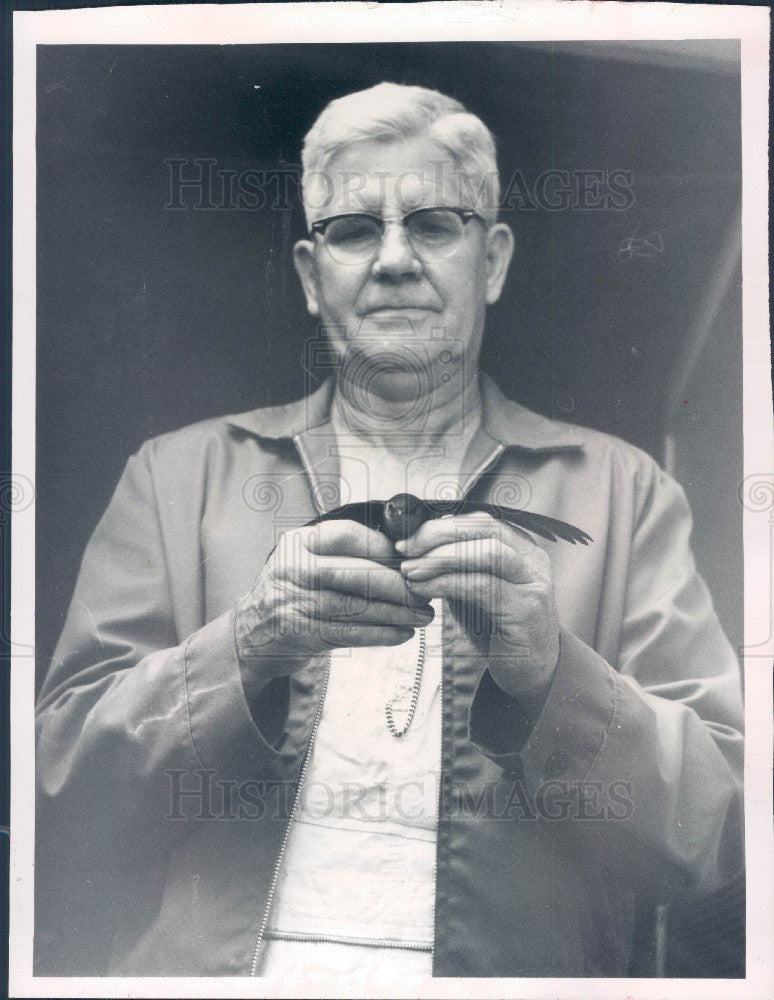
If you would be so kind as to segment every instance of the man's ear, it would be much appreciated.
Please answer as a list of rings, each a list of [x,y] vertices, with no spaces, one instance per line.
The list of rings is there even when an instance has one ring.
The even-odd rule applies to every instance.
[[[486,258],[487,274],[487,287],[486,302],[489,306],[498,300],[508,271],[514,248],[514,238],[511,229],[504,223],[497,223],[489,229],[487,236]]]
[[[295,244],[293,254],[295,268],[301,282],[307,305],[308,312],[313,316],[319,316],[319,307],[317,293],[316,268],[314,258],[314,244],[308,240],[300,240]]]

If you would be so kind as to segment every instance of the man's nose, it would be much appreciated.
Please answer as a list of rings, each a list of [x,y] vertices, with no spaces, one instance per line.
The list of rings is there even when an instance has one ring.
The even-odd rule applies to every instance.
[[[409,240],[405,227],[400,220],[385,221],[381,244],[373,265],[374,272],[377,276],[398,277],[409,275],[418,275],[421,270],[421,263],[417,257]]]

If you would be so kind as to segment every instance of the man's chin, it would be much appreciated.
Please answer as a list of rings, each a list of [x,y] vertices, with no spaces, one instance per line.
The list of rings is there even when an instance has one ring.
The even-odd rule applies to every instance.
[[[441,337],[441,317],[436,311],[411,309],[390,309],[367,314],[360,319],[356,332],[349,337],[348,349],[350,353],[373,358],[381,358],[387,368],[401,368],[408,364],[414,367],[419,363],[424,365]]]
[[[346,351],[346,357],[341,360],[350,370],[348,374],[354,375],[357,370],[367,371],[370,376],[380,372],[397,374],[404,373],[416,377],[418,373],[425,371],[432,362],[432,352],[422,338],[415,336],[398,336],[392,337],[383,335],[372,337],[359,336],[357,342],[348,344]]]
[[[443,370],[449,365],[445,357],[438,358],[438,352],[420,340],[414,339],[393,342],[383,339],[351,346],[339,368],[339,377],[345,379],[350,385],[371,396],[394,402],[415,402],[429,394],[438,384],[450,381]]]

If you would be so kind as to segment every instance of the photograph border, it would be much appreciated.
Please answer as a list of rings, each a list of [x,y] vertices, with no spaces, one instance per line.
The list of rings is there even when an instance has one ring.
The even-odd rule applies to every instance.
[[[13,171],[15,179],[13,205],[13,363],[12,484],[14,496],[11,542],[11,822],[9,995],[23,997],[163,997],[320,996],[295,982],[281,982],[227,977],[40,977],[32,974],[34,839],[34,777],[35,501],[36,236],[35,232],[36,48],[37,44],[223,44],[445,41],[597,41],[739,38],[742,52],[743,280],[744,479],[740,485],[745,545],[744,648],[746,747],[745,755],[747,908],[747,972],[745,980],[681,979],[433,979],[374,988],[372,996],[588,998],[627,997],[766,998],[774,985],[774,885],[771,770],[773,747],[771,667],[774,650],[774,446],[768,302],[768,162],[769,12],[767,8],[646,3],[520,3],[459,1],[412,4],[410,19],[400,5],[334,3],[147,6],[14,13],[14,92]],[[349,996],[326,987],[325,996]]]

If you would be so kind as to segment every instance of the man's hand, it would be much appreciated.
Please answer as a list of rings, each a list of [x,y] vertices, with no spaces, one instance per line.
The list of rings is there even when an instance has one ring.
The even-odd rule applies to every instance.
[[[245,679],[252,685],[289,673],[315,655],[339,647],[362,646],[396,646],[410,639],[415,629],[431,622],[434,613],[425,599],[414,595],[397,569],[393,546],[382,534],[351,521],[329,521],[311,527],[306,526],[285,533],[262,569],[252,590],[238,601],[236,615],[237,648]]]
[[[487,514],[471,514],[427,521],[416,533],[396,547],[404,558],[400,569],[415,596],[428,600],[442,596],[465,611],[461,616],[473,640],[488,656],[487,665],[498,686],[512,697],[529,696],[548,684],[556,668],[559,655],[559,628],[548,555],[526,535]]]

